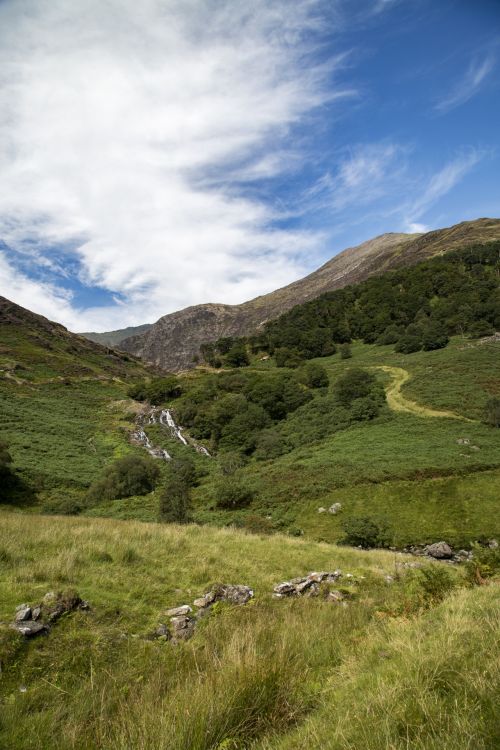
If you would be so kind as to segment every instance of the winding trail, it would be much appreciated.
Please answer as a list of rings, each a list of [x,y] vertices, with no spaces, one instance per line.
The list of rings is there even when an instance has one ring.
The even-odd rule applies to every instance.
[[[405,397],[401,391],[403,385],[409,381],[411,377],[410,373],[403,368],[386,365],[379,365],[374,368],[382,370],[392,376],[392,382],[387,386],[386,391],[387,402],[390,408],[396,411],[400,411],[417,415],[423,417],[432,417],[457,419],[471,423],[475,421],[464,416],[448,410],[438,410],[423,406]]]

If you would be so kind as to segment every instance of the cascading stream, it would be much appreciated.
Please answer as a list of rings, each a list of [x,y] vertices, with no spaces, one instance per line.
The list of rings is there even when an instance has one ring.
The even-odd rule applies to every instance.
[[[194,450],[210,458],[210,454],[204,446],[198,444],[191,437],[188,441],[182,433],[182,428],[176,424],[171,412],[167,409],[159,410],[154,406],[147,416],[143,415],[141,416],[136,430],[132,435],[133,440],[144,447],[153,457],[171,461],[171,457],[167,451],[161,448],[154,446],[143,428],[143,423],[147,419],[147,425],[153,425],[158,424],[167,429],[174,438],[179,440],[184,446],[191,446]]]

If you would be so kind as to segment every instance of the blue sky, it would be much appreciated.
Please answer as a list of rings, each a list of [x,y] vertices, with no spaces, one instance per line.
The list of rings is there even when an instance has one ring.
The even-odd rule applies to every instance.
[[[75,0],[69,5],[63,0],[0,1],[0,293],[75,330],[103,330],[142,323],[188,305],[210,301],[237,303],[282,286],[311,271],[344,248],[388,231],[424,231],[483,216],[500,216],[500,3],[495,0],[301,0],[256,0],[250,4],[236,0],[146,0],[139,5],[131,0]]]

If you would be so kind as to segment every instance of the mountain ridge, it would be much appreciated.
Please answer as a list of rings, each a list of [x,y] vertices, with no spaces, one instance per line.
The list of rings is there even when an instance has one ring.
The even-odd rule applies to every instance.
[[[331,291],[402,266],[413,265],[428,258],[468,244],[500,238],[500,219],[481,218],[421,234],[386,233],[340,252],[318,269],[305,277],[275,291],[238,305],[208,303],[191,306],[163,316],[144,334],[127,338],[119,342],[120,348],[164,369],[179,371],[195,366],[201,345],[225,336],[248,335],[258,330],[263,324],[295,306]]]

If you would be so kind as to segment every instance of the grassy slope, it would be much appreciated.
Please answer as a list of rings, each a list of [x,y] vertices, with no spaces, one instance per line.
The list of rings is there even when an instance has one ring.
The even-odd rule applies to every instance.
[[[385,366],[404,368],[412,375],[401,391],[402,396],[430,409],[449,410],[467,419],[435,417],[390,410],[373,422],[356,425],[312,445],[307,445],[272,461],[251,463],[245,470],[248,479],[260,493],[250,510],[238,514],[243,518],[248,514],[271,516],[273,525],[296,526],[318,539],[337,541],[342,534],[341,524],[346,515],[369,515],[386,519],[393,528],[395,545],[432,541],[442,537],[457,545],[467,544],[471,539],[499,535],[497,486],[500,479],[500,433],[478,422],[487,398],[500,391],[500,347],[476,344],[456,337],[446,349],[399,356],[390,348],[354,344],[352,360],[341,360],[338,355],[317,360],[327,368],[332,382],[348,368],[354,366],[379,368]],[[205,509],[213,505],[214,483],[210,475],[197,492],[200,519],[214,518],[214,513]],[[338,516],[317,513],[318,506],[328,507],[334,502],[341,502],[344,508]],[[387,387],[393,382],[388,373],[378,370]],[[228,522],[228,513],[217,513],[215,519],[220,523]],[[471,445],[460,445],[457,440],[468,437]]]
[[[384,552],[364,552],[278,536],[261,538],[230,530],[152,525],[80,518],[50,518],[3,513],[0,519],[0,620],[10,620],[16,603],[37,601],[46,591],[72,587],[91,602],[93,611],[64,617],[48,637],[23,645],[9,628],[0,627],[2,670],[0,678],[0,746],[15,750],[37,750],[48,747],[64,750],[207,750],[296,747],[369,750],[437,747],[437,739],[449,750],[469,749],[472,733],[478,750],[493,750],[498,737],[494,703],[498,677],[494,660],[496,585],[457,593],[427,614],[420,614],[422,591],[418,571],[388,586],[383,573],[394,572],[394,556]],[[202,624],[191,641],[178,647],[140,637],[155,627],[166,607],[190,601],[216,581],[247,583],[255,588],[255,602],[243,608],[222,607]],[[354,595],[345,608],[322,600],[275,601],[269,593],[273,583],[311,570],[339,567],[355,574]],[[459,572],[451,571],[455,584],[460,582]],[[409,731],[415,744],[407,745]]]

